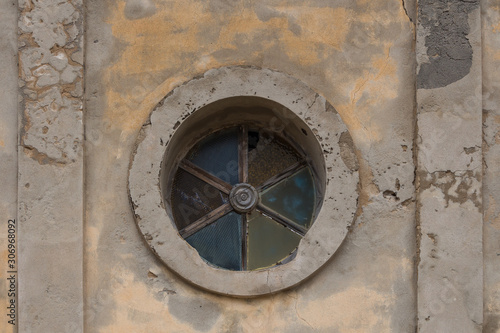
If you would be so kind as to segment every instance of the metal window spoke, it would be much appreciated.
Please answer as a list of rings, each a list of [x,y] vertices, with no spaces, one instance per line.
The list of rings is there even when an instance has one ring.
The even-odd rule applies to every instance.
[[[239,127],[239,143],[238,147],[239,159],[239,183],[248,183],[248,125],[243,125]]]
[[[239,128],[239,140],[238,151],[239,157],[238,161],[239,171],[239,183],[248,183],[248,125],[241,125]],[[247,269],[247,248],[248,244],[247,233],[247,214],[241,214],[242,220],[242,246],[241,250],[242,258],[242,269],[245,270]]]
[[[183,229],[179,231],[180,235],[184,238],[186,238],[194,234],[198,231],[204,228],[223,216],[233,210],[230,204],[226,203],[197,220]]]
[[[248,231],[248,215],[246,214],[241,214],[242,220],[242,250],[242,270],[246,270],[247,268],[247,259],[248,239],[247,235]]]
[[[299,225],[295,223],[286,217],[272,210],[261,204],[258,204],[257,209],[277,222],[290,229],[298,234],[303,237],[307,231],[306,229]]]
[[[303,168],[307,166],[307,164],[305,160],[296,163],[286,169],[280,173],[270,178],[257,188],[259,192],[264,190],[270,187],[291,176],[302,169]]]
[[[232,186],[226,182],[219,178],[211,174],[189,161],[185,159],[181,161],[179,166],[184,170],[190,173],[196,177],[202,180],[218,189],[224,193],[229,194],[232,188]]]

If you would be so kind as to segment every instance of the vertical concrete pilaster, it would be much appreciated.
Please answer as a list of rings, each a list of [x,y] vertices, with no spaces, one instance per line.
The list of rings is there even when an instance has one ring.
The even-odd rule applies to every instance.
[[[485,0],[481,2],[482,8],[482,26],[483,60],[482,64],[483,70],[483,145],[484,167],[483,205],[484,233],[483,245],[484,259],[484,333],[496,333],[500,331],[500,196],[500,69],[500,28],[500,0]]]
[[[0,0],[0,30],[2,34],[0,40],[0,99],[0,172],[2,176],[0,196],[0,254],[0,307],[1,311],[0,332],[10,333],[16,332],[18,311],[16,302],[17,292],[16,288],[17,272],[17,264],[15,256],[17,248],[15,231],[17,219],[17,96],[17,79],[18,75],[17,64],[17,6],[16,1],[6,0]],[[9,230],[11,235],[9,239]]]
[[[421,333],[450,332],[482,332],[483,313],[482,194],[482,116],[481,65],[481,25],[479,1],[418,0],[417,42],[416,48],[417,64],[417,177],[419,245],[418,280],[418,328]]]
[[[19,153],[18,206],[20,250],[19,257],[19,332],[83,332],[83,326],[83,117],[83,0],[53,1],[36,1],[20,0],[19,5],[19,89],[20,99],[19,122]]]

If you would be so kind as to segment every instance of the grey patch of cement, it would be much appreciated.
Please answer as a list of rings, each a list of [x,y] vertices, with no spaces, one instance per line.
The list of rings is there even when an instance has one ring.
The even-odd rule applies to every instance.
[[[156,13],[156,7],[152,0],[127,0],[127,2],[124,11],[125,17],[130,20],[134,20],[152,16]]]
[[[463,78],[469,73],[472,65],[472,60],[473,50],[468,38],[470,27],[468,21],[468,14],[479,6],[479,1],[475,0],[463,0],[459,1],[443,0],[421,0],[418,7],[419,21],[419,25],[429,32],[425,38],[425,45],[427,49],[428,62],[422,64],[418,73],[417,82],[417,88],[432,89],[446,86]]]
[[[222,311],[221,307],[216,303],[203,299],[198,298],[193,298],[169,297],[168,302],[170,313],[178,319],[191,325],[196,331],[207,332],[215,325]]]
[[[295,18],[292,16],[282,12],[279,12],[278,10],[266,5],[258,4],[254,10],[257,16],[262,22],[266,22],[274,18],[278,18],[283,17],[287,19],[288,23],[288,29],[296,35],[298,36],[301,34],[302,30],[301,26],[297,23]]]

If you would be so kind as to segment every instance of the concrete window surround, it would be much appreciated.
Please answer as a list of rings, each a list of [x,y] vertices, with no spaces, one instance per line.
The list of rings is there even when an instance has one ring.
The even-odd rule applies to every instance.
[[[359,176],[357,170],[357,162],[353,145],[341,145],[342,142],[351,142],[347,129],[334,108],[324,99],[301,82],[285,74],[265,69],[238,67],[227,67],[209,71],[199,78],[194,79],[173,90],[153,111],[149,120],[143,127],[139,135],[137,148],[130,168],[129,189],[137,224],[150,248],[168,266],[190,282],[203,288],[220,294],[244,297],[258,296],[279,291],[296,285],[311,275],[330,259],[343,241],[354,219],[357,206]],[[288,263],[257,271],[233,271],[218,269],[205,263],[194,249],[180,237],[174,223],[165,208],[161,184],[167,183],[179,152],[199,137],[204,131],[246,120],[254,121],[275,132],[286,130],[294,138],[300,137],[299,145],[307,152],[319,181],[323,195],[321,208],[313,225],[299,244],[296,257]],[[246,108],[246,113],[232,112],[237,106]]]

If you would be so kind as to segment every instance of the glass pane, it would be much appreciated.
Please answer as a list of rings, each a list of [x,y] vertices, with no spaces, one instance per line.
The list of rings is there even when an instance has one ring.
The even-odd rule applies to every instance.
[[[248,261],[247,266],[248,270],[253,270],[272,266],[289,256],[299,244],[301,237],[287,228],[265,216],[257,211],[255,211],[249,215],[248,222]]]
[[[228,183],[234,185],[238,183],[238,134],[236,129],[230,129],[217,132],[207,137],[198,143],[191,149],[186,158],[187,159],[211,174],[216,176]]]
[[[269,133],[263,132],[249,131],[249,163],[248,170],[249,174],[248,178],[250,184],[256,187],[260,185],[272,177],[280,173],[295,163],[299,162],[301,159],[298,153],[288,144],[280,138]]]
[[[172,211],[178,230],[182,229],[228,201],[228,196],[212,186],[180,168],[179,168],[175,176],[172,187],[171,198],[171,205]]]
[[[313,179],[309,167],[305,167],[296,173],[288,178],[283,180],[275,185],[264,191],[261,195],[261,200],[262,204],[294,222],[306,228],[310,226],[313,217],[315,206],[315,188]]]
[[[241,236],[242,220],[240,215],[234,212],[231,212],[186,239],[187,242],[196,249],[202,258],[219,267],[231,270],[241,270],[242,256],[242,241]]]

